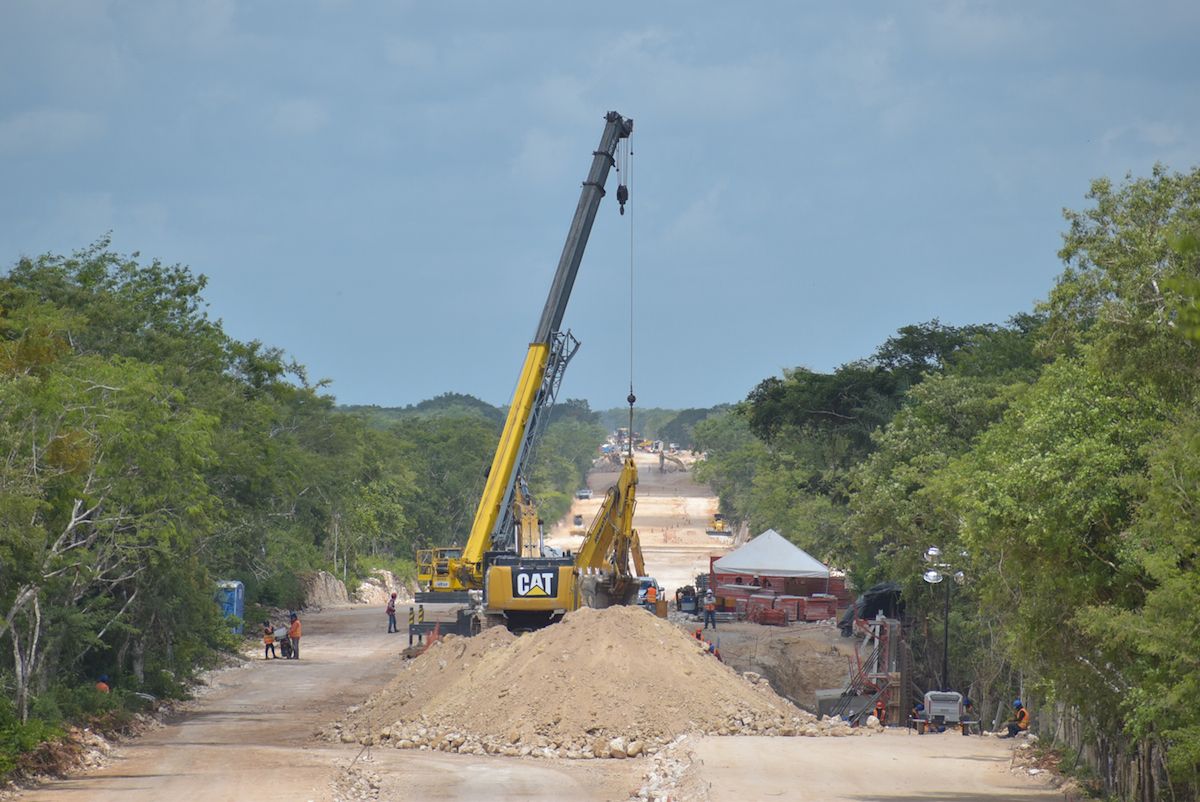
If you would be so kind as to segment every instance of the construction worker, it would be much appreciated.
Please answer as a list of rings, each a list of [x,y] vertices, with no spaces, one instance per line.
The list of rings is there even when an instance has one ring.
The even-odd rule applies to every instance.
[[[886,709],[882,700],[876,700],[874,714],[878,720],[881,726],[886,726]]]
[[[704,599],[704,629],[707,629],[711,621],[712,628],[715,630],[716,626],[715,612],[716,608],[714,595],[711,589],[706,591]]]
[[[393,592],[390,597],[387,603],[386,610],[389,620],[389,626],[388,633],[400,632],[396,620],[396,605],[397,593]]]
[[[1004,738],[1010,738],[1022,733],[1027,733],[1029,725],[1029,715],[1020,699],[1014,700],[1014,709],[1015,711],[1013,719],[1007,723],[1007,733],[997,737]]]
[[[646,594],[646,603],[651,612],[655,609],[658,593],[657,589],[654,585],[650,585],[647,589]]]
[[[301,636],[301,624],[296,613],[294,612],[289,616],[291,621],[287,635],[290,643],[292,653],[290,659],[299,659],[299,644]]]
[[[910,716],[913,722],[920,721],[923,717],[924,711],[924,707],[923,703],[917,703],[911,712]]]
[[[108,675],[102,675],[97,683],[95,687],[97,691],[104,693],[110,692],[110,687],[108,684]]]
[[[277,659],[274,643],[275,643],[274,632],[270,624],[269,620],[264,620],[263,625],[264,659]]]

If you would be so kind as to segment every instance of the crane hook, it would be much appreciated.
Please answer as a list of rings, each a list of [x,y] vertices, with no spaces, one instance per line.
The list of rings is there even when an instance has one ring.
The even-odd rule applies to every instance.
[[[617,199],[620,206],[620,214],[624,216],[625,210],[625,204],[628,200],[629,194],[627,186],[620,184],[617,189]]]

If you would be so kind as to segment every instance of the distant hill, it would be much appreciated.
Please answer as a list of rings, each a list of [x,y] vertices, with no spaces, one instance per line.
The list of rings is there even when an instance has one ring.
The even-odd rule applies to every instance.
[[[386,429],[394,423],[407,418],[430,418],[445,417],[450,418],[477,417],[503,424],[505,416],[505,410],[487,403],[473,396],[455,393],[445,393],[434,398],[425,400],[417,404],[403,407],[382,407],[375,405],[343,405],[336,408],[341,412],[365,415],[371,426],[380,429]]]

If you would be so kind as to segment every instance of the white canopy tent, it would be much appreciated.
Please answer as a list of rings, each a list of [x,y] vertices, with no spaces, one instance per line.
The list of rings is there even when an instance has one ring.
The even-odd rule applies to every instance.
[[[724,574],[744,574],[783,577],[829,578],[829,571],[826,566],[787,540],[773,529],[768,529],[739,548],[719,559],[713,565],[714,572]]]

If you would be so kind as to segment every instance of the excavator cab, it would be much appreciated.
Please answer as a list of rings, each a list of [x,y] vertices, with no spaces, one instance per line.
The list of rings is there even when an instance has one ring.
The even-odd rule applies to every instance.
[[[454,577],[457,572],[457,568],[462,556],[462,547],[448,547],[447,548],[423,549],[417,551],[418,582],[421,586],[431,590],[440,590],[445,591],[463,589],[455,586]]]

